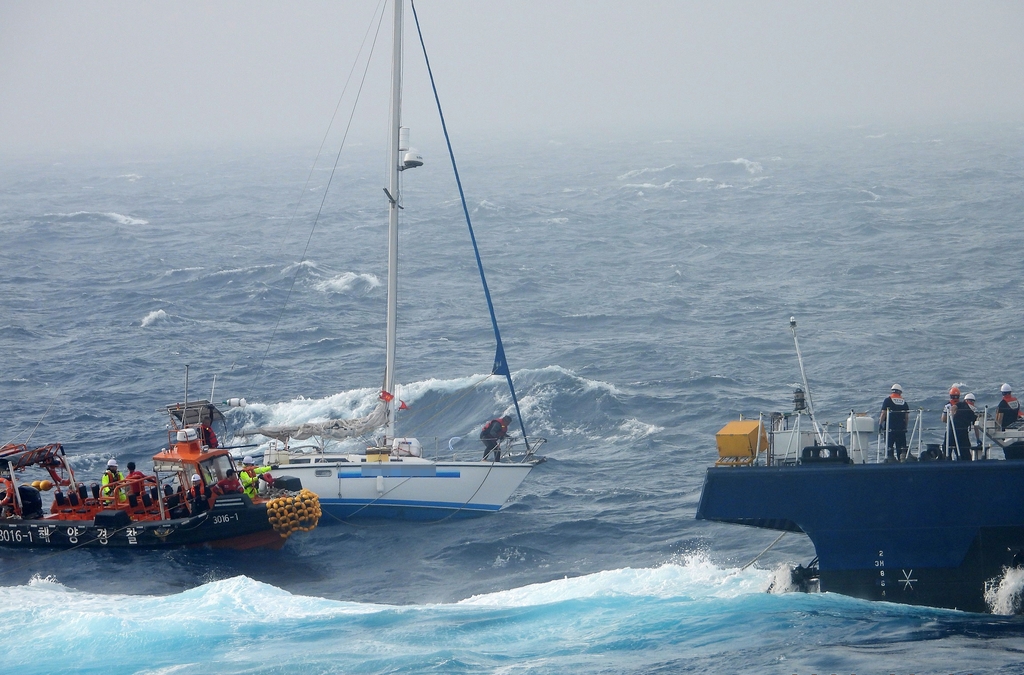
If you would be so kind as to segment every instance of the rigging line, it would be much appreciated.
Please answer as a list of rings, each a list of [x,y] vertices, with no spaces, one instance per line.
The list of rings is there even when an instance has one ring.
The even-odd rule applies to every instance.
[[[282,320],[296,281],[302,270],[302,264],[306,259],[306,255],[321,214],[343,150],[349,134],[357,105],[364,87],[371,59],[368,56],[352,108],[332,170],[313,224],[295,274],[292,279],[284,303],[265,351],[256,370],[249,394],[250,399],[254,391],[264,363]],[[384,13],[382,11],[370,50],[370,56],[372,56],[383,20]]]
[[[491,462],[486,473],[477,488],[469,498],[450,514],[440,519],[432,521],[423,521],[423,524],[430,525],[442,523],[452,518],[466,508],[466,507],[479,492],[482,488],[490,474],[496,462]],[[340,522],[346,523],[355,527],[367,527],[369,526],[353,523],[348,519],[355,516],[367,508],[375,504],[389,494],[411,480],[411,476],[380,495],[373,500],[362,506],[344,519],[328,514]]]
[[[480,483],[472,495],[456,510],[441,519],[434,521],[427,521],[427,524],[440,524],[452,518],[463,510],[475,497],[482,488],[494,467],[497,462],[492,461],[488,469]]]
[[[386,491],[381,493],[378,497],[365,504],[351,514],[349,518],[356,516],[357,514],[375,504],[389,494],[410,481],[413,477],[407,477],[403,481]],[[347,522],[347,520],[342,520],[342,522]]]
[[[332,128],[343,100],[346,94],[359,61],[374,24],[373,20],[382,9],[387,0],[381,0],[375,10],[351,68],[347,77],[342,91],[315,157],[309,173],[297,201],[295,209],[285,228],[286,235],[295,219],[303,197],[309,184]],[[380,19],[377,19],[378,31],[380,26]]]
[[[525,442],[529,451],[528,436],[515,391],[510,369],[504,351],[489,289],[487,283],[462,184],[442,109],[419,22],[414,0],[410,0],[416,26],[439,116],[461,201],[476,259],[496,341],[495,361],[492,373],[505,375],[508,383]]]
[[[741,567],[739,571],[743,571],[749,567],[753,564],[762,556],[766,553],[780,541],[784,537],[787,532],[783,531],[770,545],[746,564]]]
[[[33,428],[24,442],[26,446],[40,425],[52,408],[62,392],[61,388],[54,396],[46,409]],[[18,434],[11,440],[5,443],[0,447],[4,447],[15,444],[15,442],[20,434]]]

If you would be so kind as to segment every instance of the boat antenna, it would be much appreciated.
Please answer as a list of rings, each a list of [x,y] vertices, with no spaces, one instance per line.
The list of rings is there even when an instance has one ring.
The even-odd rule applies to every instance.
[[[184,402],[184,407],[182,413],[182,428],[185,428],[187,420],[188,398],[189,364],[185,364],[185,379]]]
[[[214,374],[213,383],[212,387],[211,388],[211,394],[209,400],[212,403],[215,399],[214,400],[214,395],[216,384],[217,374]]]
[[[797,336],[797,323],[795,317],[791,315],[789,324],[793,337],[803,385],[806,396],[806,402],[807,408],[811,421],[816,433],[819,443],[824,444],[825,442],[823,434],[815,419],[811,391],[808,384],[801,352]]]
[[[438,93],[417,14],[414,1],[410,1],[418,35],[445,139],[471,240],[489,312],[496,343],[494,363],[491,371],[493,375],[504,375],[507,381],[522,431],[528,457],[532,454],[526,429],[503,346],[488,285],[486,279],[462,184],[440,102]]]

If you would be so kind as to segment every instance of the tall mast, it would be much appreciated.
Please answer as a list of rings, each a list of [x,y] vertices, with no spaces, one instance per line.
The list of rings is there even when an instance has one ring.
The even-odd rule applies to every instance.
[[[397,309],[398,226],[400,193],[399,188],[399,143],[401,120],[402,74],[402,17],[404,0],[393,0],[394,8],[392,80],[388,155],[389,175],[389,190],[388,271],[387,303],[386,367],[384,381],[384,391],[394,395]],[[387,422],[385,426],[385,438],[394,437],[394,405],[387,400]]]

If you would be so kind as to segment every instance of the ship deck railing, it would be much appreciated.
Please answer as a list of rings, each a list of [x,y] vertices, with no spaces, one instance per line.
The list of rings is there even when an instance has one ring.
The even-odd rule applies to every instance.
[[[854,463],[885,463],[890,431],[887,423],[879,428],[877,424],[877,413],[861,412],[851,409],[845,422],[834,423],[824,422],[815,427],[806,411],[758,413],[757,418],[766,431],[767,447],[763,447],[759,438],[748,460],[738,461],[732,458],[720,458],[716,465],[725,466],[760,465],[776,466],[799,464],[803,447],[817,445],[840,445],[845,447]],[[1024,454],[1024,417],[1004,430],[998,428],[993,410],[986,406],[976,411],[979,417],[970,430],[972,460],[995,460],[1006,459],[1005,449],[1013,445]],[[957,449],[951,416],[943,423],[933,426],[925,426],[926,414],[940,415],[942,411],[923,408],[908,411],[912,422],[908,424],[907,452],[904,459],[915,461],[938,450],[944,459],[956,459]],[[874,418],[873,431],[851,431],[846,427],[851,419]],[[781,449],[777,441],[781,435],[789,436]]]

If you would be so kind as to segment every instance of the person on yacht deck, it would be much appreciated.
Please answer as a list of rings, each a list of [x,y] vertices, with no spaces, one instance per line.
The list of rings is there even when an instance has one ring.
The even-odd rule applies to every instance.
[[[480,438],[485,447],[483,458],[485,461],[489,454],[493,453],[495,462],[500,462],[500,441],[506,437],[508,428],[512,418],[506,414],[504,417],[494,419],[485,424],[480,434]]]

